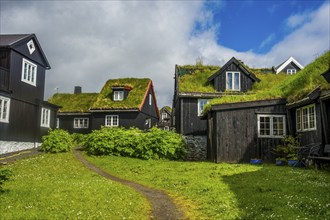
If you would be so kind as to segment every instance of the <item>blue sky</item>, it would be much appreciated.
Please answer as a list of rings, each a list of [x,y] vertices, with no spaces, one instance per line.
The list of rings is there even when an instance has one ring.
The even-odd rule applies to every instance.
[[[294,26],[288,27],[288,19],[294,15],[303,15],[315,10],[321,6],[325,1],[302,0],[304,1],[259,1],[235,1],[227,1],[217,4],[213,1],[207,2],[206,7],[214,14],[212,26],[218,25],[217,38],[217,43],[226,47],[239,51],[251,51],[262,54],[268,52],[275,43],[279,42],[298,27],[309,20],[307,16]]]
[[[269,67],[276,66],[292,56],[303,65],[307,65],[330,48],[330,4],[329,0],[319,1],[260,1],[109,1],[82,0],[78,1],[68,1],[0,0],[0,33],[35,33],[45,53],[52,68],[46,74],[45,100],[53,95],[57,90],[61,93],[71,93],[76,85],[82,86],[83,92],[99,92],[108,79],[127,77],[149,78],[153,80],[159,106],[171,105],[173,95],[174,75],[175,65],[195,64],[197,59],[202,58],[204,65],[222,65],[234,56],[251,67]]]

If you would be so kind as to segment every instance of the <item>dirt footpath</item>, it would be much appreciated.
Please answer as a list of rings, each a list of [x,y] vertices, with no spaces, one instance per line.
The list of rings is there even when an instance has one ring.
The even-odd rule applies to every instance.
[[[80,161],[87,167],[93,171],[104,177],[109,179],[131,187],[145,196],[151,204],[152,210],[150,218],[160,220],[169,220],[184,219],[184,215],[179,209],[173,202],[167,194],[161,191],[149,188],[134,182],[126,180],[113,176],[90,163],[81,155],[79,149],[75,148],[74,153],[75,157]]]

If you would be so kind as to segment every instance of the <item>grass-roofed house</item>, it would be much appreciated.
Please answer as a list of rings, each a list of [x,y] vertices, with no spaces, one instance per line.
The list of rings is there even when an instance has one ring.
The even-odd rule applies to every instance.
[[[165,106],[159,110],[160,114],[160,118],[157,126],[160,128],[160,129],[169,131],[172,130],[172,111],[171,107],[167,106]]]
[[[195,160],[206,159],[207,131],[207,121],[201,118],[204,107],[211,99],[229,95],[238,95],[248,91],[251,89],[253,84],[259,80],[242,62],[233,57],[221,68],[218,66],[206,66],[202,65],[190,66],[180,66],[176,65],[175,70],[175,88],[173,102],[173,124],[177,132],[178,132],[184,135],[188,147],[189,159]]]
[[[259,83],[254,84],[252,90],[248,93],[243,95],[229,96],[213,99],[207,107],[208,135],[208,159],[218,162],[247,162],[253,158],[259,158],[269,161],[274,161],[275,157],[271,152],[271,149],[280,143],[283,137],[287,135],[301,135],[301,144],[304,145],[317,142],[323,143],[329,143],[329,85],[321,74],[325,72],[329,67],[330,58],[328,52],[307,66],[297,74],[292,75],[284,73],[280,74],[267,74],[255,72],[256,76],[260,79]]]
[[[25,149],[34,148],[40,144],[42,135],[46,134],[50,128],[55,128],[56,114],[58,107],[44,101],[44,94],[46,70],[50,70],[50,65],[35,34],[14,34],[12,35],[0,35],[0,153],[12,152]]]
[[[157,124],[159,117],[157,102],[152,82],[150,79],[144,78],[121,78],[108,80],[103,87],[100,93],[81,93],[79,92],[75,94],[56,94],[48,101],[63,107],[59,110],[58,117],[58,127],[67,130],[72,133],[87,133],[101,128],[101,126],[114,127],[120,126],[125,128],[134,127],[141,129],[148,129]]]
[[[297,60],[292,57],[290,57],[282,63],[275,67],[273,67],[273,71],[275,74],[284,73],[291,75],[296,73],[303,69],[304,67],[304,66],[300,64]]]

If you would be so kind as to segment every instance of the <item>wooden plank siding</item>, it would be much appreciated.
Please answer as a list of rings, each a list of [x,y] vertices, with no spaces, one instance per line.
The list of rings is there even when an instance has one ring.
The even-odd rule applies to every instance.
[[[253,83],[252,79],[242,72],[239,66],[234,63],[230,63],[232,64],[229,64],[226,70],[222,72],[218,76],[214,78],[214,86],[217,91],[221,92],[225,92],[226,90],[226,73],[227,71],[240,72],[240,82],[241,88],[240,92],[246,92],[251,89],[254,82]]]
[[[218,162],[231,162],[235,163],[240,162],[248,162],[252,158],[261,158],[267,161],[271,161],[274,156],[270,154],[270,150],[281,142],[281,138],[264,138],[258,137],[257,116],[258,114],[281,115],[286,115],[285,102],[284,100],[268,100],[264,101],[260,101],[245,103],[236,103],[219,105],[212,109],[212,113],[209,117],[208,123],[214,123],[208,127],[212,127],[212,134],[208,134],[210,147],[209,159]]]
[[[198,99],[194,98],[180,98],[180,109],[181,113],[180,120],[180,133],[184,135],[206,135],[207,127],[207,121],[202,119],[198,116]]]

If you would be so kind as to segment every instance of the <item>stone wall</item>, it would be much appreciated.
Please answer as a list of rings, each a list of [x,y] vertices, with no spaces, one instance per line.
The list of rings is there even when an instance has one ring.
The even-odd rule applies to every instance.
[[[24,142],[6,141],[0,141],[0,154],[4,154],[8,153],[15,152],[23,150],[35,148],[40,146],[42,144],[40,143],[28,142]]]
[[[206,160],[207,152],[207,136],[184,136],[184,139],[187,146],[187,160],[190,161],[204,161]]]

